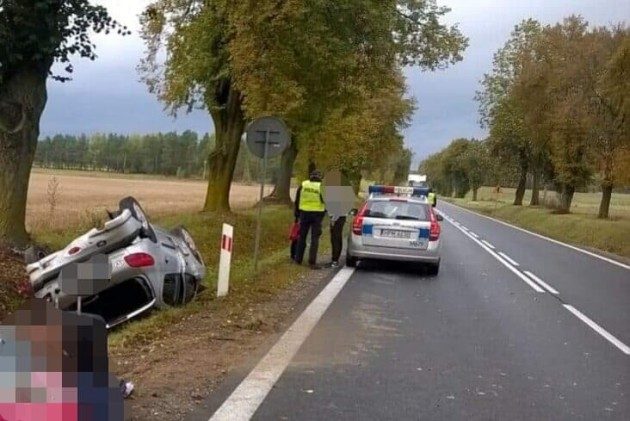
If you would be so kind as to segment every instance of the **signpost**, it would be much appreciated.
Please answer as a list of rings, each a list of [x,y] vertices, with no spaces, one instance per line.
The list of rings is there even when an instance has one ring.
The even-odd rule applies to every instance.
[[[274,117],[264,117],[256,120],[249,125],[246,131],[247,144],[251,153],[263,160],[263,168],[261,176],[261,184],[256,232],[254,256],[254,270],[257,272],[259,247],[261,231],[261,224],[265,184],[267,169],[267,162],[269,158],[280,156],[290,143],[290,135],[287,127],[282,120]]]
[[[229,278],[230,274],[231,258],[233,247],[233,226],[227,224],[223,224],[220,257],[218,282],[217,287],[217,296],[220,297],[227,295],[229,288]]]

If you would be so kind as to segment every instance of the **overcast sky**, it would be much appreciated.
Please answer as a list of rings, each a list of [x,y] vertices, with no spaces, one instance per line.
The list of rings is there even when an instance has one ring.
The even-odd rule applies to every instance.
[[[630,0],[438,0],[438,4],[450,6],[452,10],[447,19],[448,23],[458,23],[463,33],[470,38],[470,45],[464,55],[464,61],[446,70],[433,73],[423,73],[415,69],[407,69],[409,93],[418,100],[418,109],[413,118],[411,127],[405,131],[406,142],[415,152],[415,162],[440,149],[457,137],[484,137],[485,133],[479,128],[477,110],[473,97],[481,76],[490,69],[493,53],[504,43],[514,26],[523,19],[532,17],[544,23],[553,23],[572,13],[581,14],[592,24],[605,25],[630,20]],[[139,80],[136,67],[143,54],[144,46],[138,35],[138,15],[150,0],[101,0],[97,2],[108,7],[112,16],[135,31],[133,36],[123,38],[112,35],[95,37],[98,59],[94,62],[75,59],[74,81],[67,83],[49,82],[49,100],[42,122],[42,136],[60,133],[76,134],[97,132],[140,133],[191,129],[201,133],[213,131],[208,113],[199,111],[173,119],[163,111],[163,107]]]

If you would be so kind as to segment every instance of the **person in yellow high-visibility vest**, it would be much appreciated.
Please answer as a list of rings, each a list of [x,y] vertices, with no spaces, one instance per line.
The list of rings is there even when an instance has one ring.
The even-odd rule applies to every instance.
[[[434,193],[432,188],[430,188],[429,191],[428,196],[428,200],[432,205],[434,208],[436,205],[436,200],[437,198],[435,193]]]
[[[319,243],[319,239],[322,233],[322,222],[325,214],[326,208],[323,196],[322,175],[320,171],[315,170],[310,173],[309,180],[304,181],[298,189],[296,194],[295,207],[295,217],[299,218],[300,232],[295,259],[296,263],[301,264],[304,257],[306,246],[306,240],[310,230],[311,235],[308,262],[312,269],[318,269],[317,265],[317,255]]]

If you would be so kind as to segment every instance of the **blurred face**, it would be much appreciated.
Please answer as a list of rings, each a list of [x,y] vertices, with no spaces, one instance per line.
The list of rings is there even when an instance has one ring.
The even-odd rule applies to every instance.
[[[62,345],[62,325],[54,324],[44,326],[40,325],[26,326],[2,326],[0,333],[4,341],[0,355],[0,405],[13,404],[77,403],[77,390],[76,385],[64,385],[62,367],[64,352]]]
[[[74,421],[78,419],[79,403],[92,407],[94,411],[108,411],[108,398],[118,392],[118,383],[105,372],[98,371],[106,366],[106,341],[104,325],[96,325],[96,332],[91,318],[63,317],[68,314],[56,309],[50,304],[35,300],[6,319],[5,324],[0,326],[0,420],[21,420]]]

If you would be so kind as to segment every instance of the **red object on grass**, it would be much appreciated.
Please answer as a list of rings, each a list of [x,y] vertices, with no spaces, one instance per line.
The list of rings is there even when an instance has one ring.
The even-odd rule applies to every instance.
[[[289,239],[292,241],[294,241],[298,239],[299,237],[300,229],[299,222],[294,222],[291,227],[289,235]]]

